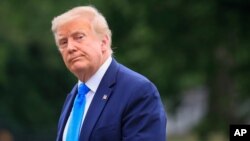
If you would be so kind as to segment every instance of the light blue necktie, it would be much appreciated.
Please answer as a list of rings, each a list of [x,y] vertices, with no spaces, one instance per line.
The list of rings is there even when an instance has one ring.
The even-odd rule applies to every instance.
[[[85,95],[89,92],[90,89],[83,83],[81,83],[78,87],[78,93],[74,101],[74,104],[72,109],[72,113],[70,121],[68,128],[67,136],[66,137],[66,141],[78,141],[80,132],[81,130],[81,125],[84,112],[85,107],[86,99]]]

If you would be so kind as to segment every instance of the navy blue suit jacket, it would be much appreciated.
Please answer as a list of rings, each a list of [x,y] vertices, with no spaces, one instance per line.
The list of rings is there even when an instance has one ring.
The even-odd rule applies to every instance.
[[[116,62],[114,58],[113,58],[112,62],[104,76],[95,94],[84,121],[80,135],[80,141],[166,141],[166,114],[161,101],[157,88],[147,79],[143,76],[135,72]],[[57,141],[62,141],[63,132],[73,104],[74,99],[77,93],[77,84],[75,86],[67,97],[59,120],[57,137]],[[103,99],[103,95],[107,95],[107,99]]]

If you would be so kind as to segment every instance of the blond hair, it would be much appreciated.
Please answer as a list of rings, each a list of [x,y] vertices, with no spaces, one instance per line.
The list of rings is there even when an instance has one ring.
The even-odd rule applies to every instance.
[[[109,44],[108,44],[111,50],[111,44],[112,40],[111,36],[112,36],[111,30],[110,30],[107,22],[105,18],[95,7],[91,6],[80,6],[71,9],[60,15],[56,17],[52,20],[52,25],[51,29],[53,32],[55,36],[56,33],[58,28],[64,24],[76,18],[83,18],[87,19],[91,22],[91,26],[94,31],[98,36],[102,37],[106,35],[109,39]]]

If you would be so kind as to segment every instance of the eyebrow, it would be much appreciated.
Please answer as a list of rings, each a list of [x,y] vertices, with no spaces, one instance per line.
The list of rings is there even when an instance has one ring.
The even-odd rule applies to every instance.
[[[57,39],[57,41],[60,41],[66,39],[65,36],[58,36]]]
[[[86,36],[86,33],[82,31],[78,30],[73,31],[71,34],[70,32],[70,36],[74,36],[78,34],[82,34]],[[57,34],[57,39],[60,40],[65,38],[64,34],[59,34],[61,33]]]
[[[73,31],[70,35],[72,36],[73,34],[73,36],[79,34],[87,35],[84,33],[86,32],[76,31],[74,33]]]

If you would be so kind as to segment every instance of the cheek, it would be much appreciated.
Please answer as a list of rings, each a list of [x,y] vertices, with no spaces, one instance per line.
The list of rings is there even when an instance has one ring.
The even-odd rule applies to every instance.
[[[67,55],[63,53],[61,53],[62,58],[65,64],[67,65]]]
[[[100,49],[97,49],[95,48],[90,51],[91,53],[91,58],[94,60],[92,61],[96,61],[95,62],[100,60],[102,57],[102,53]]]
[[[92,51],[93,53],[94,51],[95,55],[99,55],[98,56],[102,54],[102,48],[99,44],[95,44],[97,45],[93,46]]]

